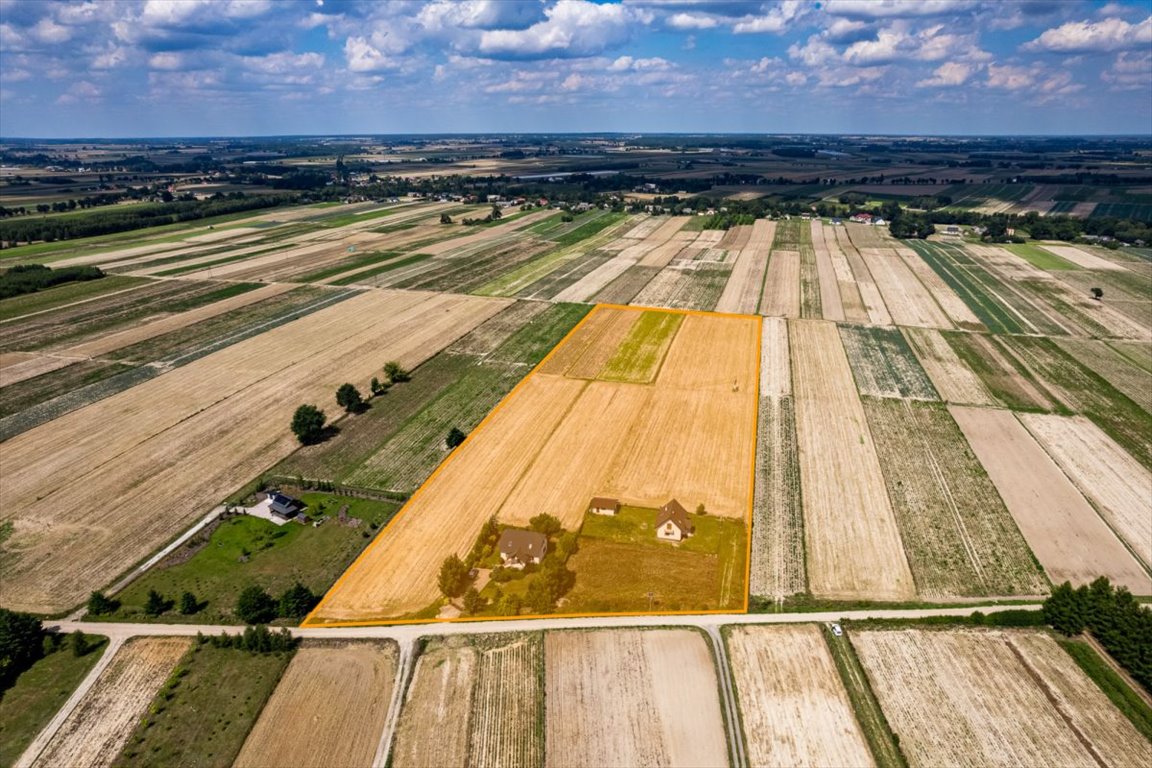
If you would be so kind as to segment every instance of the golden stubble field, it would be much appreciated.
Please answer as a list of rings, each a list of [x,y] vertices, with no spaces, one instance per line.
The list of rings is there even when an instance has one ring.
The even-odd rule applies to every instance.
[[[750,511],[757,400],[760,318],[687,312],[680,323],[659,326],[674,335],[669,344],[627,344],[646,340],[626,335],[628,315],[642,316],[639,309],[600,306],[539,367],[512,392],[421,487],[398,516],[335,585],[306,623],[361,622],[400,616],[424,609],[439,597],[436,578],[441,563],[449,554],[466,555],[484,521],[494,514],[502,522],[519,526],[545,510],[559,518],[568,530],[577,528],[590,497],[607,495],[636,506],[657,507],[675,496],[690,510],[703,503],[710,514],[744,519]],[[598,375],[643,382],[654,371],[652,383],[598,380]],[[678,315],[664,310],[646,311],[656,315]]]
[[[346,380],[363,384],[390,359],[412,368],[508,305],[510,301],[401,291],[370,291],[230,347],[28,431],[0,444],[0,464],[21,470],[3,473],[0,483],[0,521],[12,523],[12,535],[4,542],[0,573],[4,586],[0,601],[7,608],[49,613],[68,609],[154,551],[205,514],[231,492],[292,451],[297,444],[289,429],[292,413],[300,403],[314,402],[334,416],[333,391]]]
[[[374,758],[387,717],[397,670],[397,648],[393,642],[348,641],[335,644],[324,643],[304,647],[297,651],[245,742],[234,764],[235,768],[262,768],[266,766],[323,767],[337,765],[370,765]],[[284,727],[288,723],[295,723],[297,727]]]
[[[827,646],[816,624],[733,628],[727,640],[750,764],[758,766],[873,766],[874,761],[857,722],[848,696]]]
[[[728,765],[726,738],[712,656],[704,636],[694,630],[639,630],[574,631],[549,633],[545,639],[546,765],[550,768],[573,766],[678,766],[697,768]]]
[[[857,631],[851,637],[886,716],[910,766],[1070,766],[1074,765],[1129,766],[1148,765],[1152,758],[1152,747],[1049,635],[1031,631],[1008,632],[963,630],[941,631],[908,629]]]

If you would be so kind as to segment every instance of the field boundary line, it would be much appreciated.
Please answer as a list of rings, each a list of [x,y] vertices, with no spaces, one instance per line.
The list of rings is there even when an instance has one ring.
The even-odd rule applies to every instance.
[[[746,524],[745,539],[746,554],[744,588],[744,613],[748,613],[751,593],[752,543],[755,508],[755,496],[757,457],[759,446],[759,412],[760,404],[759,385],[761,374],[763,342],[763,316],[755,315],[757,319],[757,340],[755,362],[755,376],[753,380],[757,387],[756,396],[753,400],[751,410],[752,429],[751,433],[752,445],[749,474],[748,502],[745,520]]]
[[[150,279],[149,282],[144,283],[119,290],[64,304],[0,320],[0,325],[2,325],[42,314],[83,304],[128,292],[141,289],[153,283]],[[149,279],[142,276],[140,279]]]
[[[52,740],[63,724],[98,680],[125,642],[126,638],[122,636],[111,636],[101,658],[93,667],[62,706],[40,732],[13,765],[13,768],[30,768]]]
[[[325,603],[329,594],[333,593],[368,554],[381,541],[388,531],[407,510],[412,503],[456,456],[458,452],[454,451],[441,461],[434,471],[411,495],[401,508],[395,513],[391,519],[343,572],[317,605],[301,622],[301,626],[313,625],[313,620]],[[503,408],[534,374],[542,368],[572,336],[600,310],[601,305],[595,305],[517,384],[500,401],[480,422],[471,432],[478,432]],[[349,626],[362,624],[364,622],[326,622],[314,626]],[[425,623],[432,620],[410,620],[416,622]],[[379,624],[378,620],[368,624]]]
[[[398,640],[399,649],[397,674],[391,698],[387,718],[370,768],[386,768],[391,754],[395,733],[415,662],[414,639]]]
[[[744,740],[743,719],[735,689],[736,685],[727,654],[726,642],[717,625],[705,626],[705,632],[713,647],[715,666],[720,688],[722,703],[725,714],[726,728],[733,764],[730,768],[745,768],[749,765]]]

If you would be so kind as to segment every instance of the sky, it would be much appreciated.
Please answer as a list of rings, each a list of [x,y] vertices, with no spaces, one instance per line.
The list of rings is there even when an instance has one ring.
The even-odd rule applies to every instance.
[[[932,134],[1152,134],[1152,0],[780,0],[745,2],[718,0],[42,0],[0,0],[0,136],[45,138],[425,133],[661,132]]]

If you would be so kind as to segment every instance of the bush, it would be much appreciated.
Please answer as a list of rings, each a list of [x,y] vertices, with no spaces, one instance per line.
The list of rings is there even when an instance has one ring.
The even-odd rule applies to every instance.
[[[241,620],[248,624],[265,624],[277,618],[277,602],[263,589],[258,586],[253,585],[243,589],[238,598],[235,613]]]
[[[542,513],[530,519],[529,523],[532,530],[542,533],[546,536],[551,537],[560,533],[563,529],[559,520],[555,517],[547,513]]]
[[[446,438],[446,445],[449,449],[453,449],[463,443],[467,436],[459,429],[454,426],[449,432]]]
[[[383,371],[390,383],[394,384],[410,380],[410,374],[396,361],[389,361],[384,366]]]
[[[82,657],[91,651],[96,646],[83,631],[75,630],[69,637],[69,642],[72,652],[75,657]]]
[[[87,613],[94,616],[105,615],[113,613],[118,609],[120,605],[119,601],[109,598],[99,591],[94,591],[90,595],[87,605]]]
[[[335,398],[338,405],[343,408],[349,413],[358,412],[363,409],[364,405],[363,397],[357,388],[351,383],[344,383],[337,389]]]
[[[145,604],[144,609],[145,614],[150,617],[156,617],[162,615],[171,607],[171,603],[167,600],[160,593],[153,589],[149,591]]]

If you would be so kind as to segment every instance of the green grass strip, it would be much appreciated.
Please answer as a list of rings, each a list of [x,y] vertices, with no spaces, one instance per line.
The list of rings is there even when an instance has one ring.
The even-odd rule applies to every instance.
[[[204,270],[217,266],[253,258],[257,256],[281,250],[284,246],[277,246],[252,252],[227,257],[211,261],[194,264],[190,264],[155,273],[156,276],[175,276]]]
[[[824,635],[851,702],[862,731],[879,768],[907,768],[907,763],[899,746],[899,740],[892,731],[873,691],[861,664],[847,636],[836,637],[828,627],[822,627]]]
[[[583,224],[576,228],[554,239],[559,246],[566,247],[576,244],[623,220],[627,216],[623,213],[612,213]]]
[[[378,267],[354,274],[341,279],[332,281],[330,285],[348,285],[357,283],[368,278],[373,277],[406,266],[424,261],[432,257],[431,254],[415,254],[408,257],[384,264]]]
[[[1040,247],[1030,244],[1006,244],[1002,246],[1040,269],[1051,270],[1073,270],[1080,268],[1076,265]]]
[[[654,379],[675,334],[681,325],[684,314],[650,311],[643,313],[615,353],[605,365],[599,377],[603,380],[639,383],[648,383]]]
[[[1088,677],[1092,679],[1122,714],[1130,720],[1135,728],[1148,740],[1152,742],[1152,710],[1141,696],[1126,683],[1090,645],[1078,640],[1057,639],[1058,644],[1068,653]]]
[[[315,282],[347,272],[351,270],[372,265],[399,256],[397,252],[385,251],[387,252],[370,252],[359,257],[347,261],[343,261],[336,265],[312,272],[294,279],[299,282]]]
[[[143,278],[111,275],[97,280],[64,284],[32,293],[0,300],[0,320],[6,320],[24,315],[55,308],[67,304],[140,285],[148,281]]]

